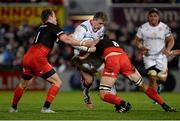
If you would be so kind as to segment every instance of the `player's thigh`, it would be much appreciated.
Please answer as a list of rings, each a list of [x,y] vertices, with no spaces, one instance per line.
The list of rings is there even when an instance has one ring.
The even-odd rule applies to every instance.
[[[154,58],[150,56],[144,56],[143,59],[144,65],[146,70],[147,69],[151,67],[156,65],[156,62]]]
[[[55,73],[53,74],[46,79],[44,80],[48,80],[47,81],[58,86],[61,86],[62,85],[62,81],[58,75],[59,74]]]
[[[130,59],[129,58],[127,54],[122,54],[124,55],[120,55],[120,60],[119,61],[121,69],[120,70],[123,75],[127,76],[131,74],[135,73],[136,69],[135,68],[132,64]]]
[[[156,68],[162,71],[166,71],[168,67],[167,68],[168,62],[167,57],[164,55],[159,55],[156,59],[156,64],[157,62],[156,67]]]
[[[113,55],[108,57],[107,57],[104,64],[105,64],[104,69],[102,75],[105,76],[117,78],[121,67],[120,66],[119,59],[121,58],[117,55]]]
[[[110,86],[110,87],[114,86],[115,82],[117,78],[108,76],[102,76],[100,80],[100,85],[103,85]]]
[[[89,84],[91,84],[93,81],[94,77],[92,73],[87,71],[86,72],[84,71],[80,71],[82,77],[82,81],[84,81]]]

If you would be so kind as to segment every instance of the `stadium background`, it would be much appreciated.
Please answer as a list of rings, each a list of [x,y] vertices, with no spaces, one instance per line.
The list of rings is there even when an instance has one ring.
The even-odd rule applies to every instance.
[[[174,35],[175,39],[175,44],[174,49],[180,49],[180,24],[179,26],[180,18],[180,7],[179,0],[165,0],[167,1],[159,0],[134,0],[134,2],[130,2],[130,0],[123,0],[125,1],[117,0],[46,0],[0,0],[0,90],[13,90],[19,81],[21,73],[21,60],[24,54],[31,44],[38,25],[40,25],[40,14],[43,9],[48,7],[52,8],[55,12],[58,20],[58,22],[65,32],[69,34],[73,32],[74,28],[81,22],[92,17],[93,14],[98,11],[102,11],[106,12],[109,18],[109,21],[107,25],[107,32],[110,38],[117,39],[122,42],[122,45],[131,58],[133,62],[138,69],[146,80],[144,67],[142,61],[142,55],[140,55],[132,43],[133,38],[135,35],[138,26],[146,21],[146,14],[148,10],[153,7],[158,8],[161,12],[161,20],[169,25]],[[63,80],[63,84],[62,91],[67,91],[76,90],[81,88],[80,77],[78,73],[75,69],[70,66],[70,59],[73,55],[73,50],[70,46],[66,45],[60,45],[56,44],[52,52],[49,60],[55,67],[60,76]],[[169,74],[167,82],[164,87],[164,91],[169,91],[180,92],[180,58],[178,55],[177,57],[169,58]],[[117,84],[117,89],[122,91],[131,91],[136,90],[136,87],[132,84],[125,78],[120,75]],[[37,78],[32,84],[29,89],[36,90],[45,90],[49,85],[41,79]],[[98,77],[93,85],[92,89],[96,90],[98,86]]]

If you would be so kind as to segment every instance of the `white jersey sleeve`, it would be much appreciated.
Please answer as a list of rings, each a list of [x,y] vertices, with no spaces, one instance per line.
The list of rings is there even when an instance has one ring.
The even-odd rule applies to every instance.
[[[80,26],[76,27],[75,31],[72,35],[75,39],[79,40],[83,40],[84,36],[85,36],[86,30],[83,26],[79,25]]]
[[[142,27],[141,25],[138,29],[136,36],[141,39],[143,38]]]
[[[165,37],[168,37],[172,34],[170,29],[166,24],[165,31]]]

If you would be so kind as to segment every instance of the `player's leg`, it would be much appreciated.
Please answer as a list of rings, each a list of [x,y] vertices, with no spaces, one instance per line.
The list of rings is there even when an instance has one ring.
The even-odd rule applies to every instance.
[[[113,104],[115,105],[116,111],[120,113],[121,112],[126,112],[130,110],[131,108],[131,104],[127,102],[126,102],[118,96],[115,94],[111,93],[111,91],[112,85],[113,87],[116,80],[116,78],[106,76],[102,76],[101,80],[100,81],[100,88],[99,86],[100,93],[100,97],[103,101],[108,103]]]
[[[143,80],[141,76],[137,70],[135,72],[127,76],[130,80],[131,80],[145,92],[147,96],[155,101],[159,104],[160,104],[163,109],[168,112],[176,112],[176,110],[168,106],[162,98],[160,97],[155,89],[147,85]]]
[[[90,93],[89,95],[90,91],[90,88],[93,82],[94,78],[93,74],[90,72],[89,73],[86,71],[87,72],[81,71],[81,78],[82,76],[81,81],[84,89],[83,90],[83,95],[84,101],[88,109],[92,109],[93,107],[92,100],[91,102]]]
[[[9,110],[9,112],[18,112],[17,107],[18,103],[20,100],[23,94],[25,89],[28,87],[29,83],[33,81],[34,79],[34,77],[28,75],[24,75],[24,73],[22,77],[23,79],[21,81],[16,87],[14,91],[14,94],[11,107]]]
[[[58,75],[54,69],[51,70],[45,73],[41,76],[44,80],[46,80],[51,83],[51,87],[49,88],[45,102],[43,107],[41,111],[41,112],[46,113],[53,113],[54,111],[50,109],[50,106],[52,102],[57,94],[59,90],[61,85],[62,85],[62,82]]]
[[[104,70],[102,74],[102,78],[101,76],[99,91],[100,89],[100,96],[102,100],[109,103],[114,104],[117,112],[125,112],[130,110],[131,108],[131,107],[130,103],[126,102],[123,100],[117,95],[113,93],[111,93],[111,89],[114,85],[120,71],[121,66],[121,62],[118,60],[124,59],[124,56],[128,56],[124,54],[120,54],[122,55],[113,55],[106,57],[105,61],[105,65]]]

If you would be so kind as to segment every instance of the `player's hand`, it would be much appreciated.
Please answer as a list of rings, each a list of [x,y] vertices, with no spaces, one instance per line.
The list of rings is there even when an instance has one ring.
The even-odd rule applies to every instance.
[[[172,50],[171,53],[176,56],[176,55],[180,55],[180,49],[176,49],[178,50]]]
[[[166,48],[163,50],[163,54],[164,54],[168,57],[172,55],[172,51],[166,49]]]
[[[143,46],[139,48],[143,55],[148,55],[148,53],[149,49],[147,47]]]
[[[171,50],[170,55],[171,56],[173,56],[180,55],[180,49],[175,49],[177,50]]]
[[[88,40],[85,40],[81,42],[80,45],[83,46],[90,47],[95,45],[95,42],[91,40],[92,41]]]
[[[91,53],[87,53],[81,56],[79,56],[79,59],[82,60],[87,58],[90,54]]]
[[[88,47],[88,52],[91,53],[95,52],[96,51],[96,47],[94,46],[89,48]]]

